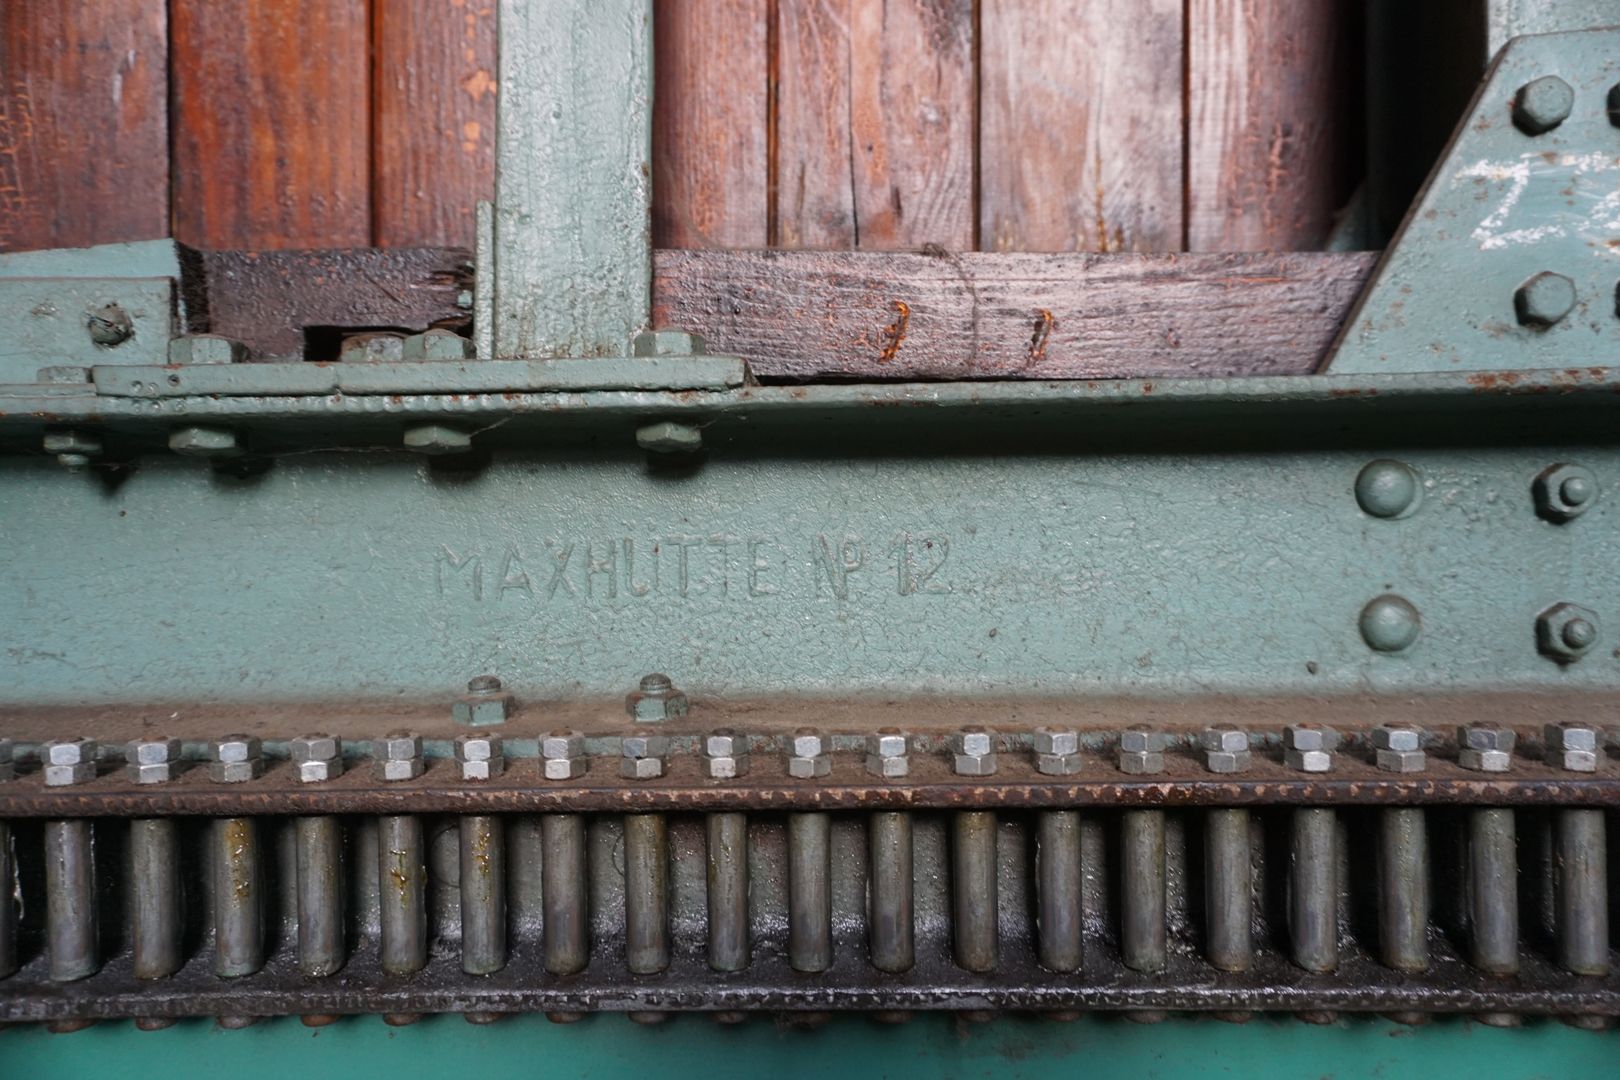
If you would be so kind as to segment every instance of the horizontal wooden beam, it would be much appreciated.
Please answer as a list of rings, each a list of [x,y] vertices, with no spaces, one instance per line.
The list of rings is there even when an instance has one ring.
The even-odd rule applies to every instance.
[[[655,254],[654,321],[704,334],[712,352],[743,357],[763,381],[1006,379],[1061,379],[1303,373],[1315,370],[1374,264],[1374,254],[989,254],[663,250]],[[206,310],[209,329],[245,340],[256,357],[316,354],[345,328],[414,330],[466,320],[456,296],[470,284],[463,250],[424,249],[201,254],[201,282],[187,284],[194,310]]]

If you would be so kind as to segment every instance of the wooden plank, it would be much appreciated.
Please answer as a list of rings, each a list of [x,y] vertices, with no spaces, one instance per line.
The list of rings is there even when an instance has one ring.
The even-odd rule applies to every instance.
[[[768,239],[768,184],[767,121],[769,89],[766,3],[762,0],[655,0],[653,160],[653,242],[661,247],[692,248],[764,247]]]
[[[973,176],[975,138],[974,14],[972,0],[779,0],[775,241],[784,247],[896,250],[935,244],[954,250],[971,248],[974,239]]]
[[[1337,0],[1301,5],[1290,0],[1188,0],[1188,248],[1197,251],[1244,250],[1306,250],[1321,247],[1357,179],[1358,102],[1361,97],[1359,2]]]
[[[224,5],[214,0],[171,0],[174,234],[182,242],[205,248],[277,248],[362,246],[370,243],[369,164],[369,102],[367,5],[346,0],[248,0]]]
[[[169,210],[167,84],[167,17],[164,5],[140,0],[22,0],[0,4],[0,250],[23,250],[151,239],[167,236]]]
[[[705,334],[712,352],[745,357],[761,378],[784,380],[1010,378],[1056,379],[1304,373],[1315,369],[1374,263],[1371,254],[1068,255],[683,252],[655,253],[654,325],[676,326]]]
[[[496,70],[495,8],[488,0],[390,0],[376,5],[373,20],[373,218],[375,243],[384,246],[442,245],[472,247],[475,233],[474,213],[477,200],[493,198]]]
[[[989,251],[1173,251],[1182,248],[1183,7],[1180,0],[981,0],[979,248]]]

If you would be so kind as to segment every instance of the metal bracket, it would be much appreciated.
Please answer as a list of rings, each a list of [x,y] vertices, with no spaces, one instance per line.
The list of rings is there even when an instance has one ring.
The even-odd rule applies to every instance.
[[[1620,27],[1514,38],[1501,53],[1329,355],[1325,369],[1335,373],[1510,370],[1608,366],[1620,348]]]

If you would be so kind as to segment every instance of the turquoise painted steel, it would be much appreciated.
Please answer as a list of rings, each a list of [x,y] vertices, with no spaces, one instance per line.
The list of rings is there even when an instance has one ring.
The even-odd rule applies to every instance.
[[[1184,1080],[1233,1076],[1246,1080],[1358,1080],[1426,1080],[1455,1076],[1572,1080],[1613,1080],[1618,1036],[1573,1030],[1551,1020],[1509,1030],[1448,1018],[1414,1029],[1371,1018],[1318,1027],[1288,1018],[1257,1018],[1243,1025],[1196,1019],[1141,1026],[1121,1019],[1084,1018],[1068,1025],[1034,1018],[1008,1018],[976,1025],[945,1016],[920,1016],[905,1025],[885,1026],[865,1018],[841,1018],[814,1032],[781,1028],[765,1017],[731,1028],[697,1016],[681,1017],[659,1027],[641,1027],[617,1015],[604,1015],[563,1027],[529,1015],[478,1028],[455,1017],[433,1017],[411,1027],[391,1028],[372,1016],[312,1030],[289,1018],[228,1032],[203,1019],[155,1032],[137,1032],[127,1023],[105,1024],[74,1034],[52,1035],[36,1025],[17,1028],[0,1035],[0,1074],[31,1080],[78,1080],[90,1072],[100,1080],[228,1075],[234,1080],[279,1079],[293,1074],[312,1080],[397,1080],[402,1077],[475,1075],[481,1080],[516,1078],[751,1080],[758,1077],[915,1077],[1068,1080],[1078,1077]]]

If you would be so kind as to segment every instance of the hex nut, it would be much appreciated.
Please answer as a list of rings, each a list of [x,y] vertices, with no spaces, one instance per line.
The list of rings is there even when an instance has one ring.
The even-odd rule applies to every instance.
[[[702,429],[694,425],[670,421],[660,421],[639,427],[635,434],[636,443],[642,449],[656,453],[694,453],[702,449]]]
[[[621,757],[620,768],[620,775],[625,778],[639,780],[652,779],[662,777],[664,770],[664,761],[660,758],[639,758]]]
[[[1339,736],[1335,730],[1327,726],[1313,723],[1299,723],[1286,727],[1284,733],[1284,762],[1287,767],[1296,771],[1311,772],[1331,772],[1333,761],[1333,752],[1339,744]]]
[[[1252,766],[1252,751],[1246,750],[1205,750],[1205,763],[1208,771],[1220,774],[1229,774],[1247,771]]]
[[[1599,493],[1597,479],[1590,469],[1580,465],[1568,463],[1560,463],[1550,466],[1537,475],[1532,484],[1532,493],[1538,516],[1555,523],[1563,523],[1578,517],[1593,505]]]
[[[403,437],[403,444],[406,449],[429,455],[445,455],[465,452],[471,448],[472,438],[468,432],[456,426],[445,424],[417,424],[406,428]]]
[[[1154,750],[1121,750],[1119,754],[1118,767],[1120,771],[1134,775],[1152,775],[1163,771],[1165,761],[1163,752]]]
[[[461,734],[453,742],[453,750],[462,780],[490,780],[504,771],[504,759],[501,738],[491,735]]]
[[[749,766],[749,742],[748,738],[729,729],[721,729],[705,736],[701,742],[708,776],[712,779],[735,779],[745,775]]]
[[[47,741],[41,751],[41,759],[44,764],[43,772],[45,786],[67,786],[92,780],[96,775],[96,757],[99,747],[95,740],[79,737]]]
[[[573,780],[585,775],[589,767],[589,759],[586,755],[584,737],[579,731],[559,730],[540,736],[539,743],[543,777],[548,780]]]
[[[1571,85],[1557,75],[1547,75],[1535,79],[1521,86],[1515,95],[1512,106],[1512,118],[1516,127],[1527,135],[1540,135],[1555,128],[1568,118],[1573,109],[1575,93]]]
[[[342,774],[341,741],[335,736],[322,733],[312,733],[293,738],[288,742],[289,755],[299,781],[304,783],[321,782],[333,779]]]
[[[1127,753],[1161,753],[1168,747],[1168,739],[1164,732],[1155,729],[1139,727],[1125,729],[1120,735],[1120,751]]]
[[[374,741],[372,749],[376,774],[378,778],[386,782],[408,781],[421,776],[425,770],[421,736],[415,733],[404,731],[394,731]]]
[[[829,776],[831,769],[830,749],[831,739],[812,729],[799,729],[789,739],[785,765],[788,776],[804,780]]]
[[[1421,751],[1422,731],[1409,723],[1391,723],[1381,725],[1374,729],[1371,735],[1371,741],[1374,748],[1399,752]]]
[[[1053,727],[1041,727],[1036,729],[1033,735],[1033,748],[1037,754],[1064,755],[1078,754],[1079,750],[1079,738],[1078,731],[1074,729]]]
[[[664,756],[668,754],[670,746],[669,740],[666,736],[637,734],[623,737],[621,741],[620,776],[631,779],[653,779],[663,775],[665,767]]]
[[[1469,725],[1458,728],[1458,765],[1471,771],[1500,772],[1508,771],[1511,765],[1511,757],[1516,741],[1516,734],[1512,730],[1489,725]]]
[[[686,694],[676,688],[668,676],[661,673],[652,673],[642,678],[637,689],[626,696],[626,709],[629,715],[638,722],[657,722],[684,716],[689,712],[689,701]]]
[[[1285,748],[1284,755],[1285,766],[1296,771],[1309,772],[1331,772],[1333,757],[1332,752],[1320,751],[1304,751]]]
[[[129,779],[138,784],[164,783],[179,775],[182,767],[181,756],[181,743],[179,739],[166,737],[149,737],[130,741],[125,745],[126,773]]]
[[[867,735],[865,766],[868,772],[880,777],[892,779],[909,775],[909,744],[905,734],[894,728],[886,728]]]
[[[452,721],[458,725],[478,727],[504,724],[515,711],[515,699],[511,694],[502,692],[497,679],[492,690],[473,690],[470,683],[468,693],[457,698],[452,703]]]
[[[949,745],[953,755],[953,770],[957,776],[984,776],[993,775],[997,768],[994,738],[992,733],[982,727],[969,726],[952,733],[949,738]]]
[[[1536,635],[1538,650],[1546,657],[1560,663],[1572,663],[1580,659],[1597,642],[1600,625],[1596,613],[1582,606],[1560,601],[1538,615],[1536,623]]]
[[[240,455],[243,451],[234,429],[193,425],[176,429],[169,435],[168,444],[171,451],[184,456],[211,457],[231,457]]]
[[[1036,769],[1041,775],[1056,776],[1066,776],[1078,774],[1082,768],[1082,757],[1077,753],[1064,754],[1036,753],[1035,758]]]
[[[216,783],[235,783],[246,782],[257,778],[263,774],[262,746],[258,737],[243,735],[229,735],[210,742],[208,750],[208,776]]]
[[[1380,770],[1399,773],[1415,773],[1424,771],[1426,767],[1426,754],[1421,751],[1403,751],[1384,748],[1375,749],[1374,758],[1375,764]]]
[[[168,363],[177,365],[198,364],[222,364],[239,363],[246,359],[247,352],[244,344],[219,335],[211,334],[195,334],[173,338],[168,342],[167,351]]]
[[[434,328],[419,334],[408,335],[404,340],[401,351],[402,359],[406,361],[426,361],[455,362],[467,359],[472,355],[473,345],[471,341],[448,329]]]
[[[1546,329],[1563,320],[1575,307],[1577,296],[1574,281],[1561,273],[1542,271],[1533,275],[1520,285],[1514,293],[1514,306],[1517,319],[1521,325],[1536,329]]]
[[[1511,766],[1511,756],[1508,752],[1493,750],[1481,750],[1469,747],[1459,749],[1458,764],[1463,768],[1471,771],[1494,772],[1507,772]]]
[[[1544,729],[1544,749],[1546,762],[1567,771],[1595,772],[1602,754],[1602,732],[1593,725],[1566,722],[1546,725]]]

